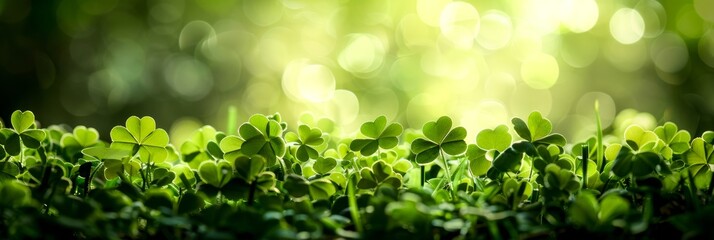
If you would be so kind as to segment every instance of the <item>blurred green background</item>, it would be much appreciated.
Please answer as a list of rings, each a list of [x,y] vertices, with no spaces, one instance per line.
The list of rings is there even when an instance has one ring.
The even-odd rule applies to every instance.
[[[32,109],[43,124],[82,124],[97,127],[103,135],[131,115],[152,115],[160,126],[174,132],[204,124],[225,127],[228,106],[236,105],[241,122],[253,113],[279,113],[292,125],[304,111],[331,118],[348,130],[357,130],[360,123],[382,114],[413,129],[444,114],[451,116],[474,136],[478,130],[508,123],[512,116],[526,117],[530,111],[539,110],[554,122],[555,129],[574,141],[594,132],[593,102],[598,99],[604,125],[612,130],[617,112],[631,108],[651,115],[627,111],[625,116],[635,116],[650,125],[670,120],[696,134],[714,127],[714,0],[641,0],[637,1],[555,0],[454,1],[446,0],[387,1],[383,0],[51,0],[42,1],[0,0],[0,118],[7,120],[14,109]]]

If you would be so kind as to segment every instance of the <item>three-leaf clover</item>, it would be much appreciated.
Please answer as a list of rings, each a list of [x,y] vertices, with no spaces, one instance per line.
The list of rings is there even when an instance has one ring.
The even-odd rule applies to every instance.
[[[658,136],[654,132],[646,130],[638,125],[630,125],[625,131],[625,135],[624,135],[626,142],[633,150],[638,151],[645,151],[650,150],[654,148],[658,140]]]
[[[667,122],[662,126],[660,126],[654,129],[654,133],[671,149],[674,154],[682,154],[690,149],[689,143],[691,139],[691,136],[689,132],[685,130],[679,130],[675,124],[671,122]]]
[[[45,139],[46,134],[43,130],[35,129],[35,115],[30,111],[23,112],[18,110],[11,114],[11,121],[12,129],[0,129],[0,135],[4,135],[4,146],[7,153],[13,156],[18,156],[21,152],[21,145],[29,148],[36,149],[40,147],[41,141]]]
[[[467,134],[466,129],[462,127],[457,127],[452,129],[452,120],[447,116],[442,116],[435,122],[428,122],[423,126],[422,131],[427,139],[422,138],[418,138],[413,141],[411,147],[412,152],[416,154],[416,162],[420,164],[427,164],[433,162],[440,154],[442,150],[446,153],[452,155],[457,155],[462,153],[466,150],[467,146],[464,140]]]
[[[272,119],[260,114],[256,114],[250,117],[249,122],[242,124],[239,128],[239,135],[246,141],[241,144],[241,150],[243,154],[250,156],[258,154],[264,157],[267,161],[267,167],[273,166],[276,162],[277,158],[282,157],[286,151],[285,142],[282,137],[283,127],[277,120]]]
[[[126,127],[122,126],[116,126],[111,130],[110,134],[112,141],[111,148],[120,149],[131,151],[132,155],[138,152],[140,157],[141,161],[145,163],[152,162],[158,163],[162,162],[167,158],[168,154],[166,147],[169,141],[169,137],[166,131],[160,128],[156,128],[155,120],[151,117],[146,116],[141,119],[135,116],[131,116],[126,121]]]
[[[535,111],[529,115],[527,124],[521,119],[516,117],[511,120],[514,125],[514,129],[519,136],[526,140],[535,144],[554,144],[559,146],[563,146],[566,144],[566,140],[561,134],[550,134],[552,130],[552,123],[547,119],[542,117],[541,112]]]
[[[212,161],[205,161],[201,163],[198,170],[198,174],[203,182],[219,189],[230,181],[233,175],[233,168],[228,161],[224,160],[219,160],[218,162]]]
[[[333,183],[326,179],[315,179],[309,181],[303,177],[295,174],[288,174],[283,186],[288,192],[290,196],[298,198],[308,195],[314,200],[327,199],[331,196],[336,193],[336,189]]]
[[[64,133],[60,141],[61,146],[67,148],[67,147],[78,148],[84,149],[95,145],[99,143],[99,134],[95,128],[88,128],[82,125],[75,127],[72,133]]]
[[[295,158],[303,162],[307,161],[311,159],[316,159],[319,157],[319,153],[316,148],[325,142],[323,135],[321,130],[317,128],[312,128],[306,125],[300,125],[298,128],[298,133],[288,132],[284,138],[288,141],[297,143],[298,147],[295,153]]]
[[[387,126],[387,120],[385,116],[379,116],[372,122],[366,122],[361,125],[360,132],[368,138],[364,139],[356,139],[351,142],[350,147],[351,151],[360,151],[361,155],[368,156],[374,154],[379,148],[386,149],[394,148],[398,143],[398,136],[403,132],[403,127],[398,123],[392,123]]]
[[[182,144],[180,149],[181,153],[184,157],[183,160],[189,164],[192,168],[197,169],[200,164],[204,161],[212,158],[208,150],[209,143],[216,142],[216,136],[217,132],[216,129],[210,126],[203,126],[195,131],[189,139]]]
[[[618,218],[625,216],[629,211],[630,207],[630,203],[622,197],[615,194],[606,194],[598,204],[598,201],[592,193],[583,190],[575,199],[572,205],[567,209],[571,220],[576,224],[590,229],[605,228],[611,227],[612,221]]]
[[[620,148],[620,150],[613,163],[611,169],[614,174],[620,177],[624,177],[630,174],[636,177],[644,176],[655,171],[658,164],[660,164],[661,158],[658,154],[651,152],[642,152],[634,153],[627,147]]]
[[[83,149],[99,145],[100,143],[99,139],[99,135],[96,129],[92,128],[88,128],[84,126],[78,126],[74,128],[73,133],[64,133],[60,140],[60,145],[72,156],[76,155]]]

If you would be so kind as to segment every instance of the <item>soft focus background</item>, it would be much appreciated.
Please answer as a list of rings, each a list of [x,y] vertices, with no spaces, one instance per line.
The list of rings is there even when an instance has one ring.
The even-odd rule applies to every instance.
[[[49,0],[42,1],[0,0],[0,118],[7,120],[14,109],[33,110],[42,124],[82,124],[97,127],[105,137],[110,129],[132,115],[153,115],[160,126],[174,133],[203,124],[225,127],[228,106],[236,106],[241,122],[254,113],[280,113],[293,125],[304,111],[333,119],[341,126],[356,131],[360,123],[383,114],[414,129],[445,114],[467,128],[472,138],[478,130],[508,123],[512,116],[525,117],[532,110],[540,111],[554,122],[555,129],[574,141],[594,132],[593,101],[599,100],[603,123],[611,131],[629,117],[649,125],[672,121],[696,134],[714,128],[714,0],[600,0],[513,0],[467,1],[433,0],[399,1],[369,0]],[[644,113],[628,110],[616,121],[616,113],[631,108]]]

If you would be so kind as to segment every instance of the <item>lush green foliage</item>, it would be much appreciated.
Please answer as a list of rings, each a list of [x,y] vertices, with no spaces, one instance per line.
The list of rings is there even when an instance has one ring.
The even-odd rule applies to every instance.
[[[663,238],[668,236],[711,237],[711,229],[700,225],[714,219],[712,164],[714,160],[714,131],[692,139],[689,133],[668,122],[652,130],[637,125],[629,126],[621,138],[605,138],[600,134],[582,143],[567,143],[563,136],[552,132],[552,123],[535,111],[525,120],[514,117],[512,129],[519,138],[514,142],[508,126],[504,125],[478,132],[476,139],[466,139],[466,128],[457,126],[446,116],[425,124],[421,130],[404,129],[399,123],[389,123],[384,115],[363,124],[358,132],[346,137],[338,135],[331,121],[301,121],[293,131],[278,115],[254,115],[232,132],[223,133],[210,126],[200,128],[177,149],[170,143],[167,131],[157,127],[153,118],[133,116],[111,130],[109,142],[102,141],[96,129],[80,126],[70,129],[63,126],[39,127],[32,112],[17,111],[11,115],[10,127],[0,129],[0,238],[204,238],[208,239],[241,238],[295,239],[314,238],[440,238],[489,239],[571,237]]]

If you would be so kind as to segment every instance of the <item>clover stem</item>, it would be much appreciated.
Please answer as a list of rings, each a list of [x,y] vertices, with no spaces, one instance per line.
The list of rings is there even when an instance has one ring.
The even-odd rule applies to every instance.
[[[247,204],[248,206],[252,206],[254,202],[255,193],[257,186],[257,180],[255,180],[251,182],[249,190],[248,202]]]
[[[444,165],[444,168],[448,183],[450,187],[452,197],[455,198],[454,189],[455,191],[455,189],[452,182],[450,171],[449,169],[447,160],[444,155],[443,150],[439,149],[440,156]]]
[[[271,143],[268,143],[269,149],[270,147],[271,152],[276,159],[279,163],[283,173],[283,180],[290,172],[287,171],[289,170],[284,161],[282,158],[283,157],[278,157]]]
[[[587,173],[588,169],[587,170],[588,164],[588,160],[589,150],[587,145],[586,144],[582,146],[582,189],[586,189],[587,187],[587,183],[588,177]]]
[[[349,206],[350,214],[355,225],[355,227],[358,233],[362,234],[363,228],[359,211],[356,198],[355,187],[356,175],[352,174],[349,178],[347,187],[348,193]]]
[[[707,191],[707,197],[710,197],[714,192],[714,177],[712,177],[710,181],[710,184]]]
[[[602,127],[599,110],[599,103],[596,99],[594,109],[595,107],[595,113],[597,130],[596,141],[596,155],[597,171],[602,171],[604,167],[603,160],[604,156],[603,136]]]
[[[425,167],[426,166],[422,165],[420,167],[421,171],[420,172],[421,183],[421,187],[423,187],[425,182]]]

